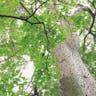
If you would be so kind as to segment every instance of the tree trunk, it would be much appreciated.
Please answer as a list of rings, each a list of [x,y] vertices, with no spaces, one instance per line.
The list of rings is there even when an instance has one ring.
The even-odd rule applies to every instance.
[[[61,76],[60,81],[60,96],[96,96],[96,82],[89,72],[85,65],[81,59],[79,52],[79,41],[78,36],[74,35],[72,37],[70,36],[67,38],[65,42],[57,46],[53,51],[53,52],[56,56],[56,61],[57,59],[56,63],[58,64],[56,64],[60,69]]]

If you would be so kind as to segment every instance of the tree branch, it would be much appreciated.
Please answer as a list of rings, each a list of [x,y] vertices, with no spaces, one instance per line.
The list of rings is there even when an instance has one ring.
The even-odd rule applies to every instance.
[[[48,46],[49,46],[48,33],[45,26],[44,22],[41,23],[43,26],[46,37],[47,41],[47,51],[49,49]],[[30,16],[31,14],[27,9],[21,1],[20,3],[21,5]],[[39,22],[40,22],[33,14],[32,16]],[[47,2],[47,0],[46,1],[42,3],[43,4]],[[36,3],[36,1],[34,2]],[[36,4],[34,5],[36,6]],[[39,6],[38,8],[40,8]],[[41,5],[41,6],[42,6],[43,5]]]
[[[85,45],[87,36],[90,34],[95,37],[96,37],[96,36],[92,31],[93,26],[94,26],[95,21],[95,17],[96,16],[92,17],[92,22],[88,31],[88,32],[84,38],[84,48],[85,50]]]
[[[19,51],[18,49],[17,51],[12,54],[12,55],[7,58],[3,59],[5,60],[0,61],[0,63],[1,63],[10,59],[16,55]]]
[[[89,0],[87,1],[92,5],[95,10],[96,8],[96,7],[93,0],[93,2],[92,2]]]
[[[85,35],[84,40],[84,50],[85,48],[86,39],[90,33],[93,37],[96,37],[96,36],[93,32],[92,29],[94,25],[95,21],[96,12],[95,6],[92,2],[88,0],[90,2],[88,3],[92,3],[90,4],[94,7],[95,11],[95,12],[92,12],[92,11],[89,7],[85,6],[81,5],[83,4],[78,4],[83,10],[88,12],[91,16],[92,17],[92,21],[88,30],[88,33]]]
[[[27,9],[21,1],[20,3],[21,5],[30,16],[31,14]],[[40,22],[37,18],[33,15],[34,18],[39,22]]]
[[[38,20],[39,19],[34,16],[37,10],[47,2],[49,0],[47,0],[44,2],[37,8],[36,9],[32,14],[29,12],[22,2],[20,2],[21,5],[29,15],[28,17],[21,17],[8,15],[4,15],[0,14],[0,17],[4,18],[8,18],[21,20],[26,22],[30,24],[31,25],[40,24],[44,27],[43,28],[46,38],[46,47],[47,45],[46,49],[49,53],[49,41],[48,34],[46,28],[45,23]],[[32,22],[28,20],[30,18],[33,17],[39,22]],[[48,61],[49,55],[47,55],[46,62],[46,69],[48,72]],[[15,55],[15,54],[11,56],[6,59],[9,59],[13,56]]]
[[[25,10],[29,15],[30,13],[21,1],[20,3],[21,5]]]
[[[81,10],[87,11],[93,18],[94,16],[94,14],[90,8],[86,6],[81,5],[83,4],[77,4],[83,9]]]
[[[0,17],[5,18],[9,18],[21,20],[26,22],[30,24],[30,25],[41,24],[43,23],[41,22],[31,22],[25,18],[23,17],[19,17],[15,16],[7,15],[0,14]]]
[[[92,22],[89,29],[89,33],[93,32],[92,31],[93,25],[94,27],[95,19],[95,15],[92,19]]]
[[[96,38],[96,34],[95,34],[92,32],[90,32],[91,35]]]
[[[27,19],[31,18],[37,11],[40,7],[44,5],[48,0],[46,0],[46,1],[42,3],[39,7],[35,9],[36,10],[25,19]]]

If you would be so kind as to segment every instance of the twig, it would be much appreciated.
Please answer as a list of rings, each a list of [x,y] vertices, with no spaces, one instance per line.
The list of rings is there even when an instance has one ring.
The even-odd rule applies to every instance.
[[[89,29],[89,33],[93,32],[92,31],[93,25],[94,27],[95,19],[95,15],[92,19],[92,22]]]
[[[92,32],[90,32],[91,35],[96,38],[96,34],[95,34]]]
[[[19,51],[18,49],[17,51],[12,54],[12,55],[7,58],[3,59],[5,60],[0,61],[0,63],[1,63],[10,59],[16,55]]]
[[[87,1],[92,5],[95,10],[96,8],[95,4],[94,6],[94,1],[92,2],[89,0]]]
[[[83,4],[78,4],[83,10],[88,12],[91,16],[92,17],[92,21],[89,28],[88,33],[85,35],[84,40],[84,49],[85,51],[85,47],[86,39],[90,33],[93,37],[96,37],[96,36],[93,32],[92,29],[94,25],[95,21],[95,17],[96,11],[95,6],[92,2],[88,0],[89,2],[90,3],[91,3],[95,10],[95,13],[93,12],[92,11],[89,7],[85,6],[81,5]],[[81,33],[82,33],[82,32],[81,31]]]
[[[47,0],[41,4],[38,8],[36,8],[34,12],[25,19],[27,19],[31,18],[37,11],[40,7],[44,5],[48,0]]]
[[[27,9],[21,1],[20,3],[21,5],[30,16],[31,14]],[[39,22],[40,22],[37,18],[33,15],[34,18]]]
[[[29,15],[30,13],[21,1],[20,3],[21,5],[25,10]]]
[[[81,5],[83,4],[78,4],[83,10],[88,12],[93,18],[94,16],[94,14],[90,8],[86,6]]]

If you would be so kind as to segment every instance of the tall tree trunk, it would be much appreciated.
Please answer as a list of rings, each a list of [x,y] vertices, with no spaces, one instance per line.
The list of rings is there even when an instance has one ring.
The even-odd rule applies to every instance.
[[[79,52],[79,40],[77,35],[73,35],[72,37],[70,36],[67,38],[65,42],[57,46],[53,51],[54,54],[56,55],[57,61],[56,60],[57,64],[56,65],[60,68],[61,72],[59,73],[61,73],[60,84],[60,96],[96,96],[96,82],[89,72],[85,65],[81,59]]]

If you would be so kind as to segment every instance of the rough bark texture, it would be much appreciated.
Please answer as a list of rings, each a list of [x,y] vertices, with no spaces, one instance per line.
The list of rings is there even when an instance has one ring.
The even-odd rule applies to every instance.
[[[89,72],[88,70],[81,59],[79,52],[79,41],[78,36],[74,35],[71,37],[69,36],[65,42],[57,46],[53,51],[56,56],[57,60],[56,63],[57,61],[57,66],[59,67],[61,71],[60,86],[60,96],[96,96],[96,82]]]

